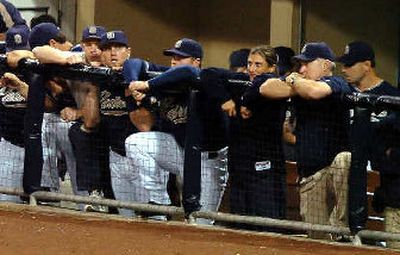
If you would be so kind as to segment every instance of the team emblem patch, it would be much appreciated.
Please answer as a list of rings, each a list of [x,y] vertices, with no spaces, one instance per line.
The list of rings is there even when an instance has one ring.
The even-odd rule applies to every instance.
[[[344,56],[345,55],[349,54],[350,49],[349,45],[346,45],[344,52]]]
[[[271,161],[267,160],[269,161],[256,162],[255,165],[255,170],[258,171],[263,171],[271,169]]]
[[[96,34],[97,32],[97,28],[95,26],[91,26],[90,28],[89,26],[89,33],[92,34]]]
[[[22,36],[19,34],[15,34],[14,36],[14,40],[15,44],[22,44]]]
[[[107,32],[106,36],[108,40],[109,39],[115,39],[115,33],[113,32]]]
[[[182,40],[178,40],[175,44],[175,48],[180,48],[182,44]]]
[[[388,112],[387,111],[383,111],[379,113],[372,112],[370,118],[370,122],[380,122],[385,118],[388,116]]]

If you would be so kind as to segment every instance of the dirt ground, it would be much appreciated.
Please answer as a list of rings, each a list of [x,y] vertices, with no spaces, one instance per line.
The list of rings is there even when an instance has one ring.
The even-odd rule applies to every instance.
[[[203,228],[180,223],[156,223],[137,220],[121,220],[120,217],[80,213],[45,207],[32,207],[24,205],[0,205],[0,254],[39,254],[43,255],[52,254],[131,254],[150,255],[161,254],[165,255],[172,254],[176,255],[215,254],[233,255],[258,254],[292,254],[296,255],[315,254],[334,255],[349,254],[400,254],[390,250],[354,247],[347,245],[330,244],[290,237],[217,229]]]

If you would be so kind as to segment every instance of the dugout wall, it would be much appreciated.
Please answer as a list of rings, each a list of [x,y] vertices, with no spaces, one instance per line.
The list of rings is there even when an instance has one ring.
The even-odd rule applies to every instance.
[[[169,47],[171,43],[182,37],[193,37],[199,40],[204,46],[206,54],[204,66],[216,66],[227,67],[227,60],[230,52],[235,49],[243,47],[251,47],[258,44],[284,44],[298,51],[302,43],[306,41],[326,41],[332,48],[339,55],[347,42],[358,39],[368,41],[375,47],[378,64],[377,68],[382,77],[394,84],[398,84],[399,68],[399,52],[400,8],[397,1],[383,0],[384,1],[362,0],[349,1],[341,0],[337,1],[293,0],[257,0],[245,5],[240,0],[198,1],[178,1],[174,0],[162,1],[134,1],[118,0],[114,1],[98,0],[83,0],[77,2],[77,31],[81,31],[84,26],[94,23],[103,25],[111,29],[122,29],[127,32],[134,48],[133,54],[160,63],[166,63],[167,59],[160,54],[161,49]]]

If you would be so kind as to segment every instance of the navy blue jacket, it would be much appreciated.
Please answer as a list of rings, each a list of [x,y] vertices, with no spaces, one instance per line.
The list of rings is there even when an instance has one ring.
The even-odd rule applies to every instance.
[[[213,89],[209,90],[208,87],[209,82],[212,77],[208,74],[207,69],[202,70],[189,66],[179,66],[171,68],[167,70],[163,67],[140,60],[136,59],[126,63],[124,66],[124,74],[128,77],[139,80],[148,80],[149,86],[148,96],[154,97],[158,100],[155,112],[159,117],[158,126],[158,130],[174,135],[178,143],[182,146],[184,145],[187,116],[188,93],[190,89],[194,89],[199,90],[199,98],[198,107],[199,111],[195,113],[199,117],[201,124],[199,128],[200,136],[200,142],[199,146],[202,151],[211,151],[218,150],[226,146],[224,117],[219,103],[218,94]],[[128,106],[131,112],[137,108],[136,104],[132,102],[133,104]],[[151,77],[156,72],[160,72],[155,77]]]
[[[305,177],[309,176],[331,164],[336,155],[343,151],[349,151],[349,111],[348,107],[341,99],[342,94],[350,93],[352,89],[343,78],[336,76],[323,77],[321,80],[327,83],[332,88],[332,94],[319,100],[307,100],[300,97],[293,98],[293,104],[296,110],[297,119],[295,132],[296,138],[296,153],[297,165],[300,176]]]

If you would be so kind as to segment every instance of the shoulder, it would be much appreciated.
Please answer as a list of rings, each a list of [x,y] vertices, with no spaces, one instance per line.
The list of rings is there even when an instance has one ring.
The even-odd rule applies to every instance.
[[[231,74],[231,71],[228,70],[223,68],[214,67],[211,67],[202,69],[201,70],[200,74],[203,75],[213,75],[211,74],[218,75],[227,75]]]
[[[211,67],[209,68],[201,69],[200,74],[201,81],[202,80],[206,81],[215,80],[230,80],[228,79],[237,80],[247,80],[246,75],[241,73],[236,73],[227,69],[215,67]]]
[[[269,79],[274,78],[278,78],[278,76],[272,73],[266,73],[256,76],[253,82],[255,84],[259,84],[264,82]]]
[[[397,88],[392,85],[388,82],[387,81],[383,81],[382,83],[378,85],[375,89],[372,90],[373,94],[376,90],[377,92],[377,94],[381,94],[395,96],[400,96],[400,89]]]
[[[322,77],[320,81],[325,83],[329,86],[330,86],[333,92],[349,93],[353,91],[352,87],[348,83],[343,77],[334,75],[335,76],[328,76]]]
[[[343,77],[334,75],[335,76],[325,76],[321,78],[321,82],[322,81],[328,84],[328,85],[332,84],[336,84],[346,86],[349,84],[347,82]]]
[[[199,76],[201,71],[201,69],[190,65],[182,65],[180,66],[172,67],[165,73],[164,74],[174,73],[175,75],[190,76]]]

